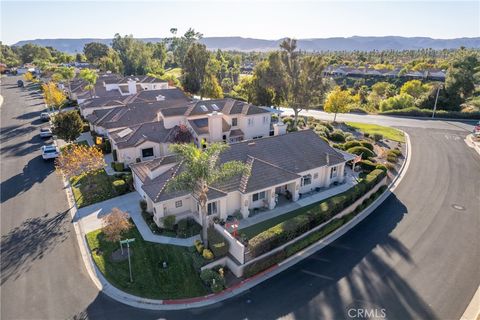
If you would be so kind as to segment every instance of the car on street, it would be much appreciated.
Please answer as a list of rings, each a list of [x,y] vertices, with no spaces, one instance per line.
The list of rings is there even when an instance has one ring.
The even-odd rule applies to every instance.
[[[41,147],[42,154],[42,158],[45,160],[54,159],[58,157],[60,153],[60,151],[58,147],[54,144],[48,144],[50,145],[45,145]]]
[[[19,87],[23,87],[24,86],[24,82],[22,80],[18,80],[17,82],[17,86]]]
[[[40,129],[40,137],[43,138],[47,138],[52,137],[53,134],[51,129],[47,127],[44,127]]]
[[[49,121],[50,119],[50,114],[47,112],[42,112],[40,115],[41,120],[45,121]]]

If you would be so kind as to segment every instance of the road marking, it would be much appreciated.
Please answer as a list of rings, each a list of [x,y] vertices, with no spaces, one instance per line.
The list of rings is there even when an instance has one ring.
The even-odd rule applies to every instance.
[[[320,278],[333,281],[334,279],[334,278],[323,275],[315,272],[303,269],[300,270],[300,271],[307,274]]]

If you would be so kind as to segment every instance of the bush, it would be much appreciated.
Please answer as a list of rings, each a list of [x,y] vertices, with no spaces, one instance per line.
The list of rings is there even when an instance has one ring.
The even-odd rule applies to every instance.
[[[223,276],[218,272],[215,271],[211,269],[206,269],[201,271],[200,276],[201,280],[205,283],[205,285],[209,286],[210,288],[214,293],[222,291],[225,287],[225,280]]]
[[[123,194],[127,192],[127,190],[128,186],[124,180],[118,179],[119,180],[114,180],[112,183],[115,190],[118,194]]]
[[[286,254],[284,250],[281,250],[269,256],[254,262],[246,266],[244,270],[244,276],[246,277],[250,277],[260,272],[265,270],[282,261],[286,258]]]
[[[336,142],[345,142],[345,137],[342,131],[340,130],[334,130],[333,132],[329,134],[329,139]]]
[[[374,133],[373,136],[373,140],[377,142],[383,140],[383,138],[384,138],[382,134]]]
[[[370,136],[371,135],[367,132],[365,132],[364,134],[363,132],[364,137],[369,138]]]
[[[431,117],[433,111],[430,109],[421,109],[417,107],[408,108],[397,110],[393,110],[381,112],[381,114],[386,115],[411,116],[412,117]],[[437,110],[434,117],[443,118],[448,118],[469,119],[480,119],[480,112],[463,112],[453,111]]]
[[[199,254],[203,254],[204,247],[203,243],[199,240],[195,240],[194,245],[196,249]]]
[[[392,170],[394,170],[395,166],[394,164],[390,163],[385,163],[384,165],[387,169],[391,171]]]
[[[203,258],[206,260],[211,260],[215,257],[214,256],[211,250],[204,248],[203,252],[202,253]]]
[[[385,165],[381,164],[377,164],[375,168],[375,169],[379,169],[385,171],[387,171],[387,167]]]
[[[396,156],[392,154],[388,155],[387,156],[387,161],[391,163],[396,163],[397,161],[397,156]]]
[[[123,162],[112,162],[111,165],[112,169],[116,171],[117,172],[121,172],[125,170],[125,167]]]
[[[361,142],[360,142],[356,140],[352,140],[354,141],[349,141],[344,143],[343,145],[343,149],[346,150],[347,150],[354,147],[361,146]]]
[[[376,169],[377,164],[369,160],[361,160],[361,161],[357,163],[359,164],[363,171],[368,172],[370,172]]]
[[[85,133],[90,131],[90,127],[89,123],[84,123],[83,126],[82,133]]]
[[[215,227],[211,227],[208,229],[209,249],[211,250],[215,257],[219,258],[220,257],[226,256],[228,253],[229,248],[229,244],[218,231],[213,228]]]
[[[176,218],[174,215],[170,215],[162,218],[163,226],[165,229],[170,230],[174,230],[174,226],[175,224]]]
[[[144,200],[140,200],[139,203],[140,208],[142,212],[146,212],[147,210],[147,202]]]
[[[360,147],[354,147],[347,150],[347,152],[358,155],[362,155],[362,159],[367,159],[371,157],[375,157],[375,153],[369,149],[368,148],[359,146]]]
[[[388,155],[393,155],[397,157],[402,156],[402,152],[398,149],[392,149],[388,151],[387,154]]]
[[[373,152],[374,151],[374,147],[373,144],[367,141],[360,141],[360,145],[363,147],[367,148]]]

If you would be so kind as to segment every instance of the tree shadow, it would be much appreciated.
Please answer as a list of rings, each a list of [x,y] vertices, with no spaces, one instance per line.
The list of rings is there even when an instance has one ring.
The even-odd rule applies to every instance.
[[[14,125],[5,127],[0,130],[0,140],[3,144],[11,139],[16,138],[17,138],[22,135],[24,135],[36,130],[36,127],[26,124],[21,124],[23,125]]]
[[[41,156],[37,156],[29,161],[24,167],[21,173],[19,173],[0,183],[1,202],[3,203],[16,196],[30,189],[34,184],[43,182],[54,170],[54,165],[52,161],[44,161]]]
[[[69,219],[68,210],[52,215],[46,214],[40,217],[30,218],[24,221],[20,226],[13,229],[1,238],[1,285],[10,279],[16,280],[24,273],[29,271],[33,262],[42,258],[54,249],[56,245],[62,242],[67,238],[68,234]]]
[[[327,247],[269,280],[234,298],[203,308],[172,312],[160,312],[138,309],[123,305],[112,300],[101,293],[97,297],[76,319],[110,318],[121,319],[141,318],[146,319],[228,319],[275,319],[285,317],[296,319],[352,319],[349,310],[361,308],[381,311],[384,308],[388,319],[428,319],[436,318],[431,309],[407,282],[400,276],[392,265],[392,260],[398,260],[403,263],[414,264],[408,249],[391,234],[397,225],[407,213],[407,209],[395,195],[392,195],[367,218],[348,233]]]
[[[31,111],[33,112],[24,113],[16,117],[16,119],[27,120],[34,118],[38,118],[40,115],[41,111]],[[41,104],[40,102],[39,104]]]
[[[46,143],[46,140],[38,135],[34,135],[30,140],[26,141],[25,140],[17,143],[2,146],[0,150],[4,158],[13,157],[18,157],[26,155],[32,153],[37,152],[40,148],[42,146]]]

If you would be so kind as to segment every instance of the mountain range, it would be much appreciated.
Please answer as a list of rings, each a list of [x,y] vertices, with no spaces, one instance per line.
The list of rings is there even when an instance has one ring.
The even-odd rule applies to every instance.
[[[462,46],[469,48],[480,48],[480,37],[468,38],[442,39],[434,39],[426,37],[408,37],[390,36],[374,37],[355,36],[345,38],[341,37],[329,38],[299,39],[297,42],[300,50],[309,51],[351,51],[358,50],[362,51],[381,50],[393,50],[424,49],[428,48],[437,49],[451,49],[458,48]],[[219,49],[223,50],[252,51],[269,51],[277,49],[283,39],[273,40],[268,40],[238,37],[204,37],[200,42],[205,44],[209,50],[214,50]],[[46,39],[24,40],[15,43],[14,46],[21,46],[27,43],[37,44],[43,46],[50,46],[58,50],[70,53],[82,52],[85,44],[91,42],[101,42],[110,46],[112,39],[105,39],[85,38],[83,39]],[[163,40],[160,38],[142,38],[141,40],[148,42],[157,42]]]

